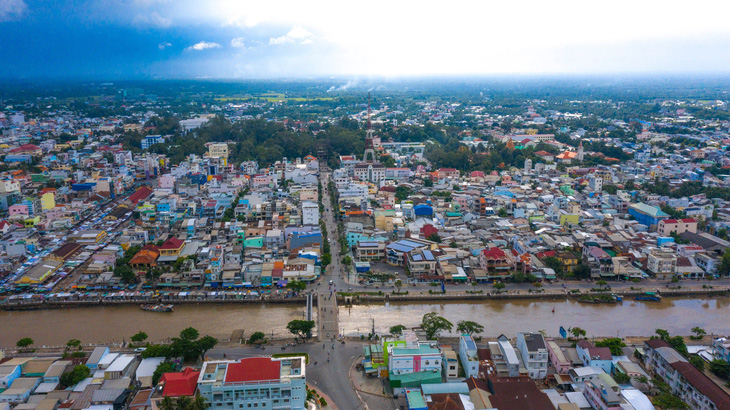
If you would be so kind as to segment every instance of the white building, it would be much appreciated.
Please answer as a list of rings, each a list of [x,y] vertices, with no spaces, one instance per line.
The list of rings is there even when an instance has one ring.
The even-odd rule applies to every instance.
[[[544,379],[547,375],[547,371],[548,353],[544,338],[541,333],[518,333],[516,346],[522,357],[524,365],[532,379]]]
[[[477,355],[477,347],[473,339],[470,335],[461,335],[459,339],[459,355],[466,377],[466,378],[473,377],[477,377],[479,372],[479,361]]]
[[[302,203],[302,224],[306,226],[309,225],[317,226],[319,223],[320,216],[318,203],[307,201]]]

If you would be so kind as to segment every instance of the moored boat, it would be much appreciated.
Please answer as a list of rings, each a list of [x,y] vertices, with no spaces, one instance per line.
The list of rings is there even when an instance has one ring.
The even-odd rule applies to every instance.
[[[662,297],[658,294],[654,292],[646,292],[643,294],[637,295],[634,299],[637,301],[661,301]]]
[[[146,311],[157,312],[173,312],[173,305],[157,304],[158,305],[146,304],[142,304],[144,305],[140,305],[141,309]]]

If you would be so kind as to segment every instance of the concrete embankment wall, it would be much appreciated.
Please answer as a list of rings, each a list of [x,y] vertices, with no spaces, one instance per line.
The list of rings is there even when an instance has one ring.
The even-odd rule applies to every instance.
[[[0,304],[0,308],[4,310],[26,310],[49,309],[74,308],[84,307],[117,306],[152,304],[193,305],[198,304],[276,304],[299,305],[306,305],[306,297],[295,297],[293,298],[249,299],[212,299],[190,300],[150,300],[146,299],[132,300],[106,300],[84,301],[48,301],[36,303],[32,302],[22,303],[12,303]],[[314,302],[316,306],[316,299]]]
[[[400,295],[394,294],[375,295],[371,294],[354,294],[349,297],[340,295],[338,299],[344,303],[350,301],[355,304],[361,303],[390,301],[397,302],[448,301],[498,300],[514,299],[531,300],[555,300],[576,299],[582,296],[618,295],[626,300],[653,290],[642,291],[634,290],[621,290],[623,291],[572,293],[564,291],[556,292],[524,292],[514,291],[498,293],[432,293]],[[659,294],[664,297],[700,296],[704,297],[723,296],[730,296],[730,288],[723,287],[710,289],[673,289],[659,290]]]

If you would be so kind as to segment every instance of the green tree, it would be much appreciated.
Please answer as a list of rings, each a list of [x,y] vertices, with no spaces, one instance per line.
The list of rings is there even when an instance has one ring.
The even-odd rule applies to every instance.
[[[395,196],[398,201],[401,202],[405,200],[409,197],[411,193],[411,189],[408,187],[404,185],[400,185],[396,187]]]
[[[432,312],[424,315],[421,323],[421,327],[426,333],[428,339],[436,339],[441,331],[451,331],[453,327],[452,323],[446,319],[440,316],[436,312]]]
[[[147,341],[148,336],[145,332],[141,331],[139,331],[139,332],[132,336],[131,339],[132,342],[139,343],[144,342],[146,339]]]
[[[618,372],[617,372],[613,375],[613,379],[619,384],[626,384],[630,382],[631,378],[630,376],[624,373]]]
[[[723,254],[720,265],[718,268],[718,273],[722,276],[727,276],[730,272],[730,251],[727,251]]]
[[[189,410],[192,404],[192,398],[191,398],[187,396],[180,396],[182,397],[178,397],[175,401],[176,408],[179,410]]]
[[[32,338],[26,337],[17,341],[16,346],[21,349],[21,350],[30,346],[34,344],[34,342]]]
[[[663,392],[653,398],[652,402],[654,405],[667,410],[680,410],[691,409],[687,404],[677,397],[668,392]]]
[[[289,331],[291,333],[302,338],[307,338],[311,337],[311,333],[315,326],[315,321],[297,320],[292,320],[287,324],[287,328]]]
[[[203,397],[198,391],[193,398],[190,406],[190,410],[204,410],[210,407],[210,405],[205,397]]]
[[[149,345],[141,354],[142,358],[161,357],[172,357],[172,353],[170,345]]]
[[[500,208],[497,213],[498,216],[504,218],[508,216],[508,214],[505,208]]]
[[[171,397],[167,396],[160,401],[160,402],[159,406],[160,410],[178,410],[173,399]]]
[[[587,265],[580,263],[574,268],[573,273],[574,276],[579,279],[586,279],[591,277],[591,268]]]
[[[627,346],[620,338],[608,338],[595,342],[595,347],[608,347],[613,355],[617,356],[622,355],[622,348]]]
[[[69,387],[73,386],[77,384],[88,377],[91,372],[88,366],[82,365],[76,365],[72,371],[64,373],[60,377],[59,381],[62,386]]]
[[[286,288],[290,289],[297,292],[300,292],[306,289],[306,283],[302,281],[296,280],[294,280],[287,283]]]
[[[494,289],[499,291],[500,290],[504,289],[506,286],[504,283],[500,282],[495,282],[492,286]]]
[[[252,333],[250,337],[247,342],[249,344],[262,344],[266,343],[266,337],[264,333],[260,331],[259,331]]]
[[[587,333],[585,330],[579,327],[574,327],[572,328],[571,328],[570,332],[576,339],[581,337],[585,337]]]
[[[458,321],[457,324],[457,332],[470,335],[478,334],[484,331],[484,327],[478,323],[473,321]]]
[[[218,344],[218,340],[212,336],[206,335],[201,338],[195,342],[195,347],[203,361],[205,360],[205,355],[209,350],[214,348]]]
[[[693,340],[700,340],[706,335],[706,331],[703,329],[697,326],[696,326],[691,329],[691,330],[694,334],[694,336],[689,337]]]
[[[438,243],[442,243],[442,239],[438,233],[433,233],[427,237],[427,240]]]
[[[390,334],[395,336],[397,335],[401,335],[406,328],[404,325],[399,324],[391,327],[390,326],[389,332]]]
[[[718,359],[716,359],[710,362],[709,370],[714,374],[719,377],[723,379],[730,379],[730,363],[726,361]]]
[[[705,367],[705,361],[699,356],[691,356],[689,360],[690,363],[695,366],[698,370],[703,371],[704,371]]]
[[[196,340],[199,336],[199,331],[196,329],[191,327],[187,327],[189,328],[183,329],[180,333],[180,338],[186,340],[191,341]]]
[[[152,385],[155,387],[164,373],[175,372],[175,367],[173,363],[164,361],[158,365],[153,373],[152,380]]]
[[[399,279],[398,279],[394,282],[394,285],[397,289],[399,293],[401,289],[403,284],[401,280]]]
[[[343,257],[341,262],[343,262],[341,263],[347,266],[350,266],[352,263],[352,258],[348,255],[347,255]]]
[[[556,274],[556,275],[561,276],[563,273],[563,264],[561,260],[555,257],[551,256],[546,258],[545,258],[543,262],[544,262],[546,266],[554,270]]]
[[[68,341],[66,345],[66,350],[68,350],[74,348],[81,349],[81,341],[78,339],[72,339]]]

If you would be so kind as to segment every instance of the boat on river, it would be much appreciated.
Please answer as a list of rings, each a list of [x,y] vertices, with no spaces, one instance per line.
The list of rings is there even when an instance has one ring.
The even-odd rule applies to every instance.
[[[661,301],[662,297],[658,294],[654,292],[646,292],[643,294],[637,295],[635,298],[636,301]]]
[[[612,294],[601,294],[599,295],[582,295],[577,298],[578,301],[584,303],[610,303],[608,304],[616,303],[623,300],[619,296]]]
[[[144,305],[140,305],[141,309],[146,311],[155,312],[173,312],[173,310],[174,306],[170,304],[158,304],[154,305],[150,304],[142,304]]]

